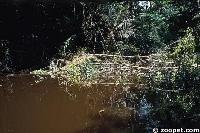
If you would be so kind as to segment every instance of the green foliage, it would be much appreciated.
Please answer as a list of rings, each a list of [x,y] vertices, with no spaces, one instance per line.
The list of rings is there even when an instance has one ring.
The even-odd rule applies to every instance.
[[[199,81],[200,77],[200,68],[196,65],[198,64],[197,60],[197,56],[195,52],[196,46],[195,38],[193,34],[193,30],[188,29],[185,34],[180,40],[172,53],[168,52],[165,54],[170,57],[164,58],[159,58],[157,62],[169,62],[169,60],[174,63],[177,67],[173,69],[163,69],[161,64],[159,69],[156,68],[157,64],[152,68],[149,80],[148,81],[150,89],[147,93],[147,97],[149,97],[148,101],[152,104],[153,108],[152,108],[150,117],[155,121],[158,121],[161,125],[182,126],[191,126],[190,124],[195,121],[199,119],[198,114],[199,110],[198,106],[200,105],[199,101],[200,95],[199,87],[200,87]]]
[[[196,45],[194,37],[192,34],[192,30],[188,29],[185,36],[182,38],[174,49],[173,53],[167,58],[166,58],[164,62],[168,62],[169,59],[173,61],[177,67],[173,69],[162,69],[162,67],[159,69],[152,69],[149,82],[150,88],[150,93],[146,94],[153,106],[150,117],[154,120],[158,121],[162,124],[167,125],[171,125],[175,124],[176,126],[180,125],[191,126],[190,124],[195,120],[198,119],[198,115],[199,109],[196,108],[200,105],[198,101],[200,97],[199,89],[200,85],[199,83],[200,75],[200,69],[197,65],[195,51]],[[162,62],[164,61],[160,58],[158,62]]]
[[[7,40],[0,40],[0,72],[12,72],[12,70],[10,68],[12,64],[12,62],[10,58],[10,49],[8,47],[9,41]]]
[[[130,48],[135,46],[127,40],[129,37],[134,34],[134,28],[133,23],[134,17],[130,10],[131,6],[129,3],[125,2],[113,2],[111,3],[101,4],[97,5],[93,3],[94,5],[90,6],[90,4],[85,6],[87,6],[86,10],[87,12],[84,18],[83,25],[83,29],[85,37],[87,47],[93,52],[100,53],[119,53],[123,54],[124,52],[122,48],[127,46],[127,44]],[[133,50],[128,53],[132,55],[133,55],[135,51],[135,50],[131,49]]]
[[[67,39],[64,43],[64,45],[60,46],[59,50],[58,48],[58,54],[56,55],[60,57],[58,58],[65,58],[71,54],[76,52],[77,48],[76,50],[76,47],[74,47],[75,43],[74,45],[74,41],[76,37],[77,36],[73,35]]]
[[[176,39],[176,36],[171,32],[169,28],[172,23],[173,18],[179,15],[181,8],[173,4],[169,1],[157,1],[153,2],[147,1],[147,4],[151,5],[147,7],[141,5],[139,1],[134,2],[115,2],[97,5],[93,3],[94,5],[90,6],[90,4],[86,6],[87,8],[83,23],[83,29],[86,39],[87,46],[91,48],[91,51],[110,53],[123,53],[123,51],[118,44],[128,45],[130,47],[135,47],[140,54],[146,54],[159,51],[159,49],[164,48],[171,40]]]
[[[170,88],[171,90],[175,90],[188,88],[188,86],[186,86],[186,82],[190,81],[187,79],[194,77],[190,74],[194,72],[193,71],[195,66],[194,66],[196,62],[195,47],[196,47],[194,39],[194,37],[192,34],[192,30],[188,29],[185,36],[183,37],[174,49],[174,51],[171,55],[169,54],[168,53],[169,57],[164,59],[160,58],[158,62],[169,62],[169,60],[172,62],[174,62],[174,65],[178,67],[177,68],[167,69],[162,69],[162,67],[161,65],[161,69],[154,69],[156,70],[151,72],[155,73],[150,77],[153,79],[153,85],[151,86],[161,89]]]
[[[126,2],[115,2],[111,3],[102,5],[99,6],[100,9],[102,14],[104,14],[103,18],[111,24],[116,27],[117,26],[118,26],[123,23],[124,20],[127,19],[127,18],[129,14],[129,10],[127,10],[129,7],[128,3],[127,5]]]
[[[179,13],[179,9],[177,8],[172,4],[168,2],[162,1],[154,1],[156,2],[152,2],[152,6],[144,10],[141,10],[139,15],[136,18],[135,22],[134,22],[136,26],[136,34],[134,38],[136,46],[140,48],[140,53],[147,53],[157,52],[160,50],[158,49],[164,48],[168,44],[170,40],[174,39],[174,36],[171,35],[169,28],[171,22],[170,21],[171,18],[175,16]]]
[[[193,33],[191,29],[189,29],[186,31],[186,35],[183,37],[175,48],[173,54],[172,52],[172,56],[175,60],[179,61],[178,63],[182,65],[189,65],[189,64],[191,65],[195,63],[195,47],[196,49],[195,37],[191,34]]]
[[[149,98],[148,101],[152,104],[152,108],[151,112],[150,117],[154,121],[158,121],[161,125],[174,126],[185,126],[190,127],[188,126],[194,126],[190,124],[196,120],[199,119],[198,115],[200,110],[199,110],[198,106],[200,106],[199,100],[200,96],[200,90],[199,92],[200,83],[199,85],[200,73],[200,68],[195,68],[197,69],[189,69],[193,71],[185,71],[181,69],[175,72],[171,71],[164,72],[160,72],[156,81],[151,86],[151,90],[146,93],[147,97]]]
[[[31,74],[38,75],[38,76],[41,75],[41,76],[44,75],[49,75],[49,72],[47,70],[39,69],[40,70],[35,70],[29,73]]]
[[[192,98],[192,95],[190,94],[186,94],[184,95],[180,95],[182,96],[178,95],[176,101],[177,99],[178,104],[180,104],[181,105],[183,110],[185,110],[185,112],[190,112],[192,108],[195,104]]]
[[[79,57],[78,57],[73,60],[69,65],[64,68],[67,71],[66,74],[68,77],[67,81],[68,80],[74,83],[87,83],[95,79],[95,74],[96,76],[97,71],[95,67],[92,63],[96,61],[96,58],[91,56],[84,55]]]
[[[72,59],[72,61],[68,61],[68,63],[63,66],[59,66],[60,60],[53,60],[50,65],[49,68],[36,70],[35,70],[29,73],[32,74],[33,74],[39,77],[46,76],[50,76],[51,78],[55,78],[59,80],[60,85],[74,84],[78,84],[87,85],[91,82],[95,80],[97,74],[97,70],[93,63],[97,61],[96,57],[87,55],[88,54],[82,53],[80,54],[79,54]]]

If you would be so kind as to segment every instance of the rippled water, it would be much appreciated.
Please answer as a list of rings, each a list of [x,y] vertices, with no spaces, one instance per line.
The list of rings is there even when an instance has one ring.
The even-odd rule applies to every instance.
[[[39,78],[31,75],[8,75],[0,77],[0,133],[128,133],[139,130],[140,128],[134,124],[136,114],[133,103],[122,99],[127,95],[123,92],[128,90],[122,86],[102,85],[93,85],[89,87],[81,87],[77,85],[74,85],[66,87],[62,87],[58,85],[58,80],[47,78],[39,82]]]

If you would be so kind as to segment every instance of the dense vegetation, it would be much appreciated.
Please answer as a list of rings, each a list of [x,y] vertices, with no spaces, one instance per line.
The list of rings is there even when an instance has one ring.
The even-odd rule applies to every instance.
[[[47,2],[37,1],[1,2],[0,6],[1,14],[0,22],[1,30],[0,38],[1,40],[1,71],[8,72],[12,70],[18,70],[32,68],[36,68],[47,65],[50,59],[61,54],[75,53],[78,50],[82,48],[92,53],[119,53],[125,55],[144,54],[146,55],[160,51],[162,49],[172,49],[180,39],[185,34],[185,30],[189,27],[193,29],[196,44],[199,43],[199,5],[198,1],[194,0],[189,2],[183,1],[170,1],[138,2],[125,1],[119,2],[91,2],[51,1]],[[196,50],[199,51],[198,44]]]
[[[88,53],[130,55],[148,55],[162,53],[163,56],[158,59],[161,62],[173,61],[179,67],[175,70],[154,70],[153,66],[146,81],[149,89],[141,92],[138,96],[145,97],[152,108],[151,114],[148,120],[148,124],[173,127],[186,127],[190,128],[199,126],[200,122],[199,108],[200,104],[200,70],[199,66],[200,38],[200,2],[197,0],[184,1],[168,0],[159,1],[116,1],[108,2],[104,1],[100,2],[71,2],[67,1],[63,2],[43,2],[39,1],[25,2],[0,2],[0,70],[2,73],[9,72],[15,72],[25,69],[34,69],[48,66],[53,58],[68,58],[82,51]],[[76,67],[76,61],[72,61],[72,64],[67,67],[70,73],[73,73],[72,80],[80,80],[74,73],[80,73],[82,68]],[[88,65],[87,61],[81,65],[88,70],[93,70],[88,72],[90,74],[94,73],[92,66]],[[161,65],[155,63],[153,65]]]

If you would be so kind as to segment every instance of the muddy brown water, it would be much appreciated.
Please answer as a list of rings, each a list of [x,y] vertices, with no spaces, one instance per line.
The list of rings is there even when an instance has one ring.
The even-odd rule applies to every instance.
[[[134,118],[134,109],[127,108],[121,103],[115,101],[120,101],[119,99],[123,97],[123,91],[122,86],[103,85],[93,85],[89,87],[85,87],[78,85],[72,85],[67,87],[58,85],[58,80],[47,78],[40,82],[38,77],[31,75],[2,75],[0,78],[0,133],[128,133],[133,132],[133,126],[132,122]]]

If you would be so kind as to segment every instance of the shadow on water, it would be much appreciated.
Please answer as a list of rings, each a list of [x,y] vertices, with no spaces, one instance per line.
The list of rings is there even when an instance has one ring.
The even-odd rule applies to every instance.
[[[95,85],[88,87],[81,87],[77,85],[73,85],[68,87],[63,87],[59,86],[58,81],[54,79],[46,78],[42,81],[37,77],[29,75],[21,76],[23,75],[12,75],[8,76],[0,76],[0,132],[3,133],[127,133],[136,132],[137,130],[141,131],[142,126],[134,124],[135,120],[136,112],[134,108],[134,103],[129,103],[122,99],[124,98],[123,87],[117,86]]]

